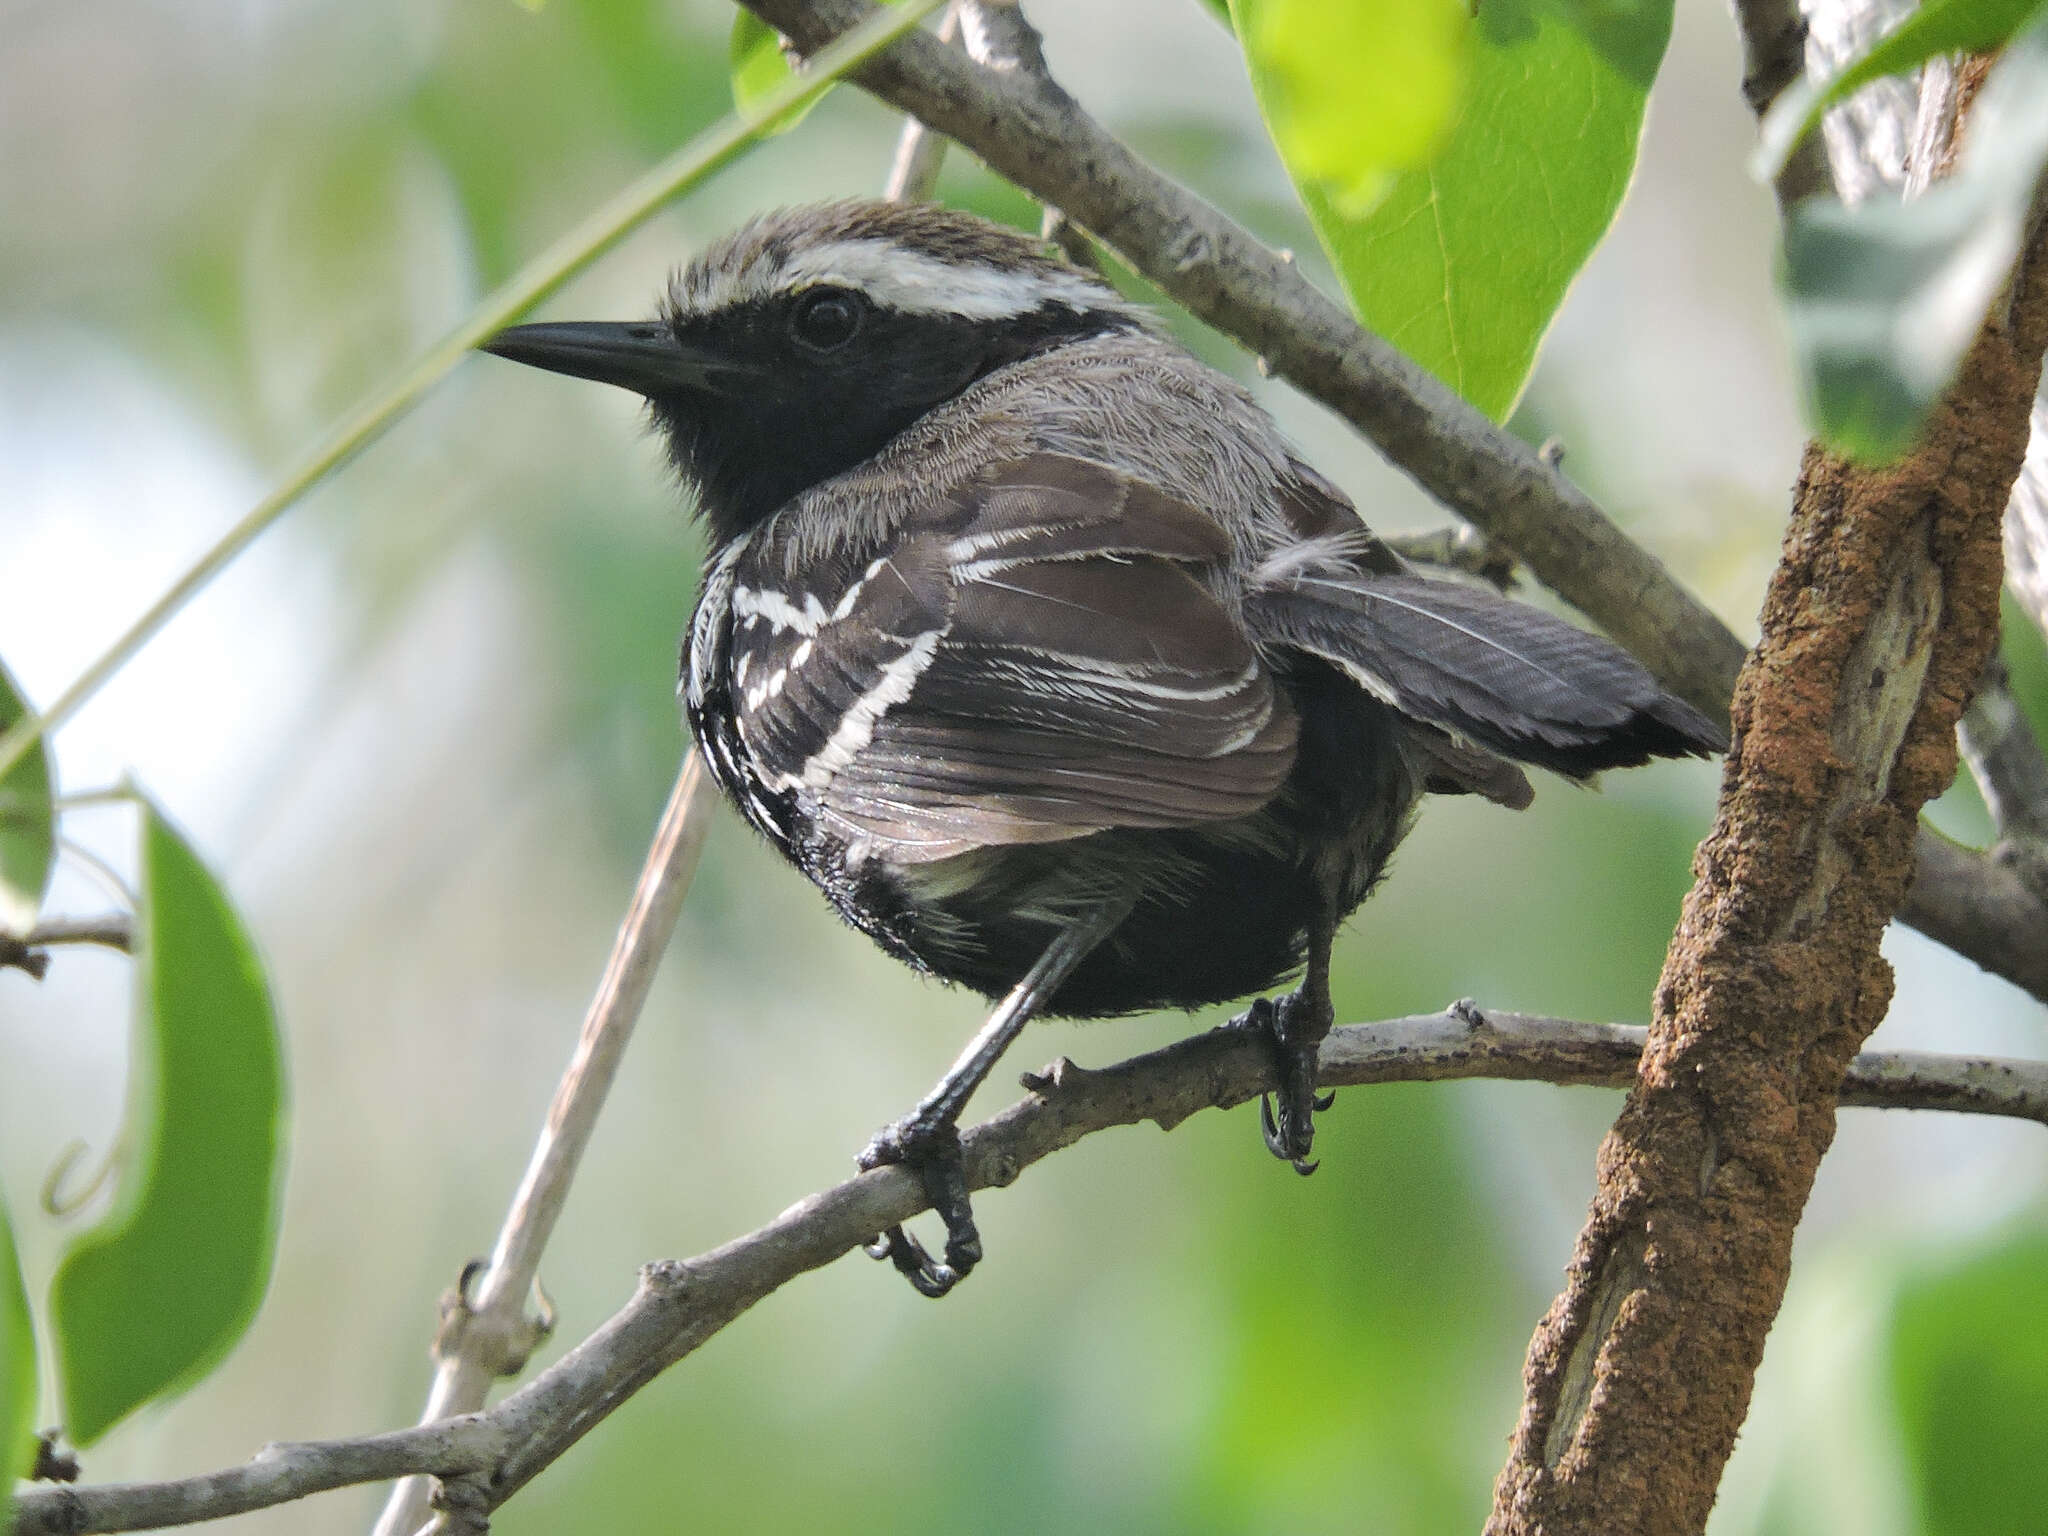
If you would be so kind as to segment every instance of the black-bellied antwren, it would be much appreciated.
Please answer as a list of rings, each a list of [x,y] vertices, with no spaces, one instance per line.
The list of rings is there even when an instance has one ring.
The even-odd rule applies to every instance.
[[[924,1292],[942,1294],[980,1258],[955,1125],[966,1100],[1028,1018],[1196,1006],[1262,992],[1305,966],[1298,989],[1244,1015],[1275,1043],[1279,1110],[1261,1106],[1268,1146],[1305,1173],[1314,1127],[1317,1047],[1333,1022],[1327,972],[1334,929],[1372,890],[1423,792],[1475,793],[1514,809],[1532,798],[1520,762],[1572,777],[1721,747],[1724,733],[1611,643],[1489,591],[1414,573],[1370,532],[1340,491],[1300,459],[1245,391],[1162,336],[1119,294],[1016,232],[931,206],[844,202],[769,215],[714,246],[677,277],[656,321],[518,326],[488,344],[498,355],[643,394],[708,525],[711,550],[683,659],[685,709],[715,779],[743,816],[818,885],[842,915],[900,960],[1005,1001],[932,1095],[872,1141],[861,1162],[916,1165],[948,1230],[943,1262],[895,1229],[886,1250]]]

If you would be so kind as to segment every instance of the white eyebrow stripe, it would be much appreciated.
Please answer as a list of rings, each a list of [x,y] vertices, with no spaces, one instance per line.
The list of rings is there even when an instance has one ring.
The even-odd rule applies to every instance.
[[[759,257],[735,271],[711,272],[689,292],[690,308],[699,314],[828,282],[863,292],[876,306],[904,313],[950,316],[981,320],[1011,318],[1052,304],[1078,310],[1126,308],[1122,298],[1093,279],[1053,267],[1021,270],[952,262],[880,239],[848,239],[800,249],[780,263]]]

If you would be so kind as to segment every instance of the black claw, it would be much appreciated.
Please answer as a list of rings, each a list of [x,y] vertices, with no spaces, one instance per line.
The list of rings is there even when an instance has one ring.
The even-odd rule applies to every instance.
[[[1266,1147],[1277,1158],[1291,1160],[1290,1154],[1285,1150],[1276,1121],[1270,1094],[1260,1094],[1260,1112],[1262,1133]]]
[[[1269,1152],[1305,1175],[1319,1166],[1307,1158],[1314,1138],[1314,1115],[1333,1106],[1334,1092],[1316,1092],[1317,1049],[1330,1021],[1311,1017],[1312,1007],[1296,994],[1276,1000],[1258,999],[1232,1023],[1237,1027],[1257,1031],[1267,1040],[1275,1056],[1277,1093],[1260,1096],[1261,1133]]]
[[[1320,1160],[1310,1161],[1298,1158],[1290,1160],[1290,1164],[1297,1174],[1306,1177],[1316,1172],[1320,1165]]]
[[[916,1238],[899,1225],[889,1229],[864,1249],[872,1258],[889,1260],[920,1294],[934,1299],[944,1296],[964,1277],[965,1271],[933,1260]]]
[[[864,1248],[871,1257],[889,1260],[923,1296],[943,1297],[980,1262],[983,1252],[972,1209],[957,1128],[949,1122],[927,1122],[910,1117],[877,1133],[856,1160],[862,1172],[894,1164],[906,1165],[921,1175],[927,1198],[947,1229],[944,1262],[935,1259],[902,1224],[890,1228]]]

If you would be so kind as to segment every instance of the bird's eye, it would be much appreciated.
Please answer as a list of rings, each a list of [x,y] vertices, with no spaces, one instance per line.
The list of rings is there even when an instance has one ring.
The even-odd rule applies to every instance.
[[[799,297],[792,314],[791,332],[798,341],[816,351],[832,351],[851,341],[861,328],[864,312],[862,301],[855,293],[840,288],[820,287],[811,289]]]

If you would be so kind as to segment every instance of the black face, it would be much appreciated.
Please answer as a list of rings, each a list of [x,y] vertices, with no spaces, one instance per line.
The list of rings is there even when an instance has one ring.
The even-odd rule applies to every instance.
[[[1123,314],[1052,306],[1004,321],[986,322],[878,308],[856,289],[822,285],[684,322],[675,333],[687,350],[746,366],[742,387],[688,388],[649,395],[679,471],[697,487],[715,535],[722,541],[742,534],[797,493],[868,458],[916,419],[994,369],[1068,341],[1131,324]]]
[[[647,398],[678,469],[695,488],[718,543],[739,537],[797,493],[868,458],[917,418],[996,368],[1082,337],[1131,326],[1130,316],[1114,309],[1080,310],[1056,304],[1004,320],[982,321],[880,308],[852,288],[820,285],[673,323],[533,325],[513,328],[486,344],[488,350],[521,362],[633,389]]]

